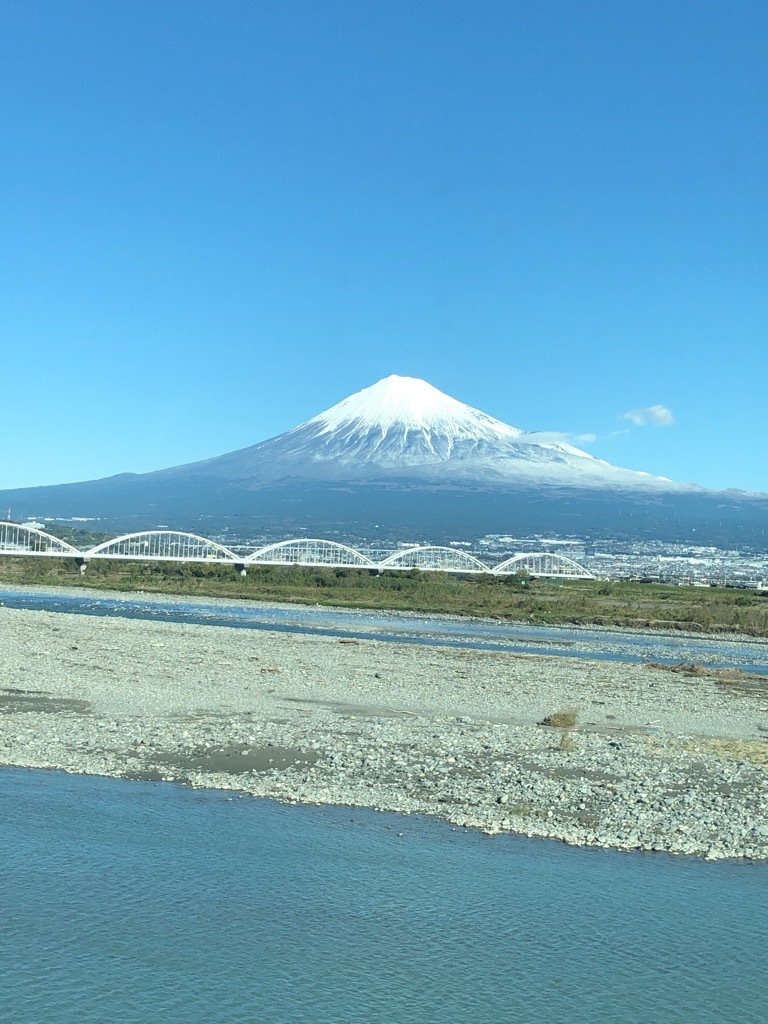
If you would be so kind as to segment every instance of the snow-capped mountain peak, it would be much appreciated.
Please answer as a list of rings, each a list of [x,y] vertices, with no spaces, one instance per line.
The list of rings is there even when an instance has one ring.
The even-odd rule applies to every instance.
[[[669,483],[652,476],[615,467],[567,443],[561,434],[525,432],[447,395],[422,379],[392,375],[354,394],[289,431],[255,445],[190,467],[179,467],[169,472],[211,473],[233,479],[253,479],[261,486],[273,480],[337,481],[345,485],[367,481],[411,482],[416,485],[485,488],[550,485],[583,488],[669,488]]]
[[[494,441],[515,439],[521,431],[459,401],[445,394],[424,380],[404,376],[392,375],[346,398],[331,408],[307,421],[302,427],[316,427],[318,436],[348,431],[351,427],[360,433],[379,432],[383,437],[392,432],[400,433],[419,432],[443,435],[454,440],[466,439]]]

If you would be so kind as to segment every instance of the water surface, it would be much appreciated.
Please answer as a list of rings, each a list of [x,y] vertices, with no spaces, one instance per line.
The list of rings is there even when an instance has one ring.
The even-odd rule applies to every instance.
[[[217,792],[8,768],[0,770],[3,870],[0,876],[1,1021],[23,1024],[128,1024],[158,1020],[168,1024],[346,1024],[449,1024],[478,1019],[487,1024],[625,1024],[649,1020],[659,1024],[762,1024],[765,1020],[765,951],[768,944],[768,866],[576,849],[515,836],[483,837],[442,823],[341,808],[291,807]]]

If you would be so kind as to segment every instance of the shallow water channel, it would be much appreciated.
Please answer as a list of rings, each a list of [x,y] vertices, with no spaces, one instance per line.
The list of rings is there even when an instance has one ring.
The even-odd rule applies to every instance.
[[[646,659],[668,663],[691,662],[714,667],[736,667],[746,671],[768,674],[768,641],[746,638],[724,639],[683,634],[631,631],[571,626],[554,627],[445,616],[314,606],[241,602],[224,599],[194,599],[136,593],[115,595],[91,590],[0,586],[0,605],[17,608],[287,632],[327,635],[431,645],[636,662]]]

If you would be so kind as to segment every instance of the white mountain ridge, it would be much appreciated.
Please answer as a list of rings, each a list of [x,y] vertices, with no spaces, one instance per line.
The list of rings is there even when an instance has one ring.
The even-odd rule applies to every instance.
[[[650,474],[619,468],[569,444],[552,441],[510,425],[441,392],[426,381],[415,378],[392,375],[356,393],[291,430],[253,446],[206,461],[159,472],[166,474],[206,475],[269,482],[304,479],[346,482],[400,480],[445,485],[453,483],[495,487],[544,484],[583,488],[613,488],[639,490],[677,490],[690,488]]]

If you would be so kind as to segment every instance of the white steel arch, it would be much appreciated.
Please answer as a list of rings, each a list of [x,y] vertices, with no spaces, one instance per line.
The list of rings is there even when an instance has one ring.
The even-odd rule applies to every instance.
[[[0,522],[0,556],[28,555],[75,558],[82,570],[90,558],[182,562],[215,562],[233,565],[244,573],[246,564],[358,567],[374,569],[415,569],[461,573],[489,573],[504,575],[524,572],[533,577],[572,579],[595,579],[590,571],[565,555],[548,552],[517,553],[492,569],[475,556],[452,547],[432,546],[415,546],[398,551],[379,561],[341,542],[315,538],[296,538],[269,544],[247,556],[236,554],[222,544],[195,534],[170,530],[145,531],[128,534],[106,541],[87,550],[82,550],[36,527],[9,522]]]
[[[305,565],[322,565],[374,567],[372,560],[355,549],[338,542],[312,538],[296,538],[264,546],[246,558],[246,564]]]
[[[389,556],[379,564],[379,568],[416,568],[428,571],[474,572],[490,573],[490,568],[474,556],[451,547],[433,546],[423,546],[406,549]]]
[[[146,531],[124,535],[102,543],[83,553],[85,559],[100,558],[135,560],[157,560],[211,562],[215,561],[242,565],[243,559],[221,544],[194,534],[176,531]]]
[[[71,555],[76,556],[81,553],[70,544],[37,528],[9,522],[0,522],[0,554],[7,555],[33,555],[54,556]]]
[[[501,563],[492,570],[496,574],[511,574],[525,570],[530,576],[537,577],[581,579],[595,579],[594,575],[585,568],[566,556],[549,552],[531,552],[518,554]]]

